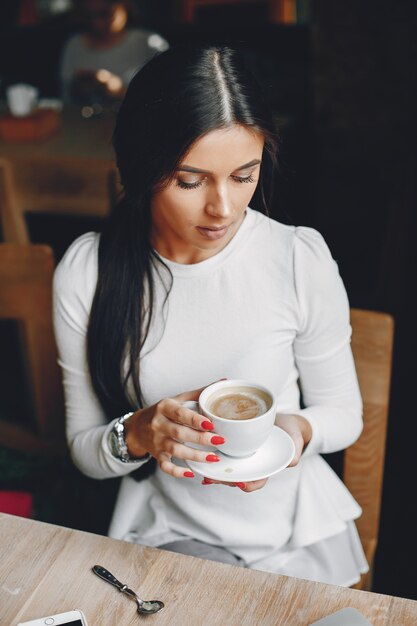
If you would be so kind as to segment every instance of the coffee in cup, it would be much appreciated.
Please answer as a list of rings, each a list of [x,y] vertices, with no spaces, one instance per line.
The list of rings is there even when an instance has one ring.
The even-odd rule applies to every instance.
[[[267,394],[260,389],[255,387],[249,387],[239,386],[237,387],[231,387],[221,390],[209,397],[207,404],[208,411],[213,414],[224,419],[239,420],[243,420],[252,419],[261,415],[269,409],[272,401],[271,396]]]

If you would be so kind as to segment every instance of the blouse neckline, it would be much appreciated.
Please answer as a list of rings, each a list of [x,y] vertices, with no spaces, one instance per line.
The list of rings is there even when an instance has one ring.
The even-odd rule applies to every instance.
[[[155,250],[154,251],[157,256],[170,270],[173,276],[190,277],[201,275],[209,271],[212,271],[224,263],[230,256],[234,254],[241,245],[249,236],[256,221],[257,216],[257,212],[247,207],[245,216],[237,232],[227,245],[220,251],[214,255],[200,262],[191,264],[181,264],[165,258]]]

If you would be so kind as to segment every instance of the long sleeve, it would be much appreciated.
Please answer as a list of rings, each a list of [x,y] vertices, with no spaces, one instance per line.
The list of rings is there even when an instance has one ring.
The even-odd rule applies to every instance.
[[[98,236],[93,233],[88,233],[75,241],[57,267],[54,278],[54,324],[59,356],[59,363],[62,370],[66,409],[66,434],[71,456],[76,466],[85,474],[93,478],[101,479],[125,475],[145,462],[141,461],[127,464],[117,459],[111,454],[108,444],[108,435],[118,415],[109,423],[93,390],[87,364],[86,353],[86,336],[89,314],[97,280],[97,258]]]
[[[311,422],[313,436],[303,456],[307,456],[317,453],[328,453],[346,448],[358,438],[362,429],[362,403],[350,344],[351,330],[349,319],[349,305],[345,289],[337,267],[322,237],[317,231],[307,228],[297,228],[294,246],[294,278],[299,310],[299,329],[294,344],[295,360],[299,373],[299,379],[304,406],[300,413]]]

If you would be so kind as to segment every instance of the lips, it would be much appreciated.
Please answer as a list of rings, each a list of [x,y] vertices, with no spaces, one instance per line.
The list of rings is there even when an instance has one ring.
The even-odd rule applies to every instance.
[[[230,225],[226,225],[222,227],[197,227],[197,230],[206,238],[211,240],[215,240],[220,239],[228,232]]]

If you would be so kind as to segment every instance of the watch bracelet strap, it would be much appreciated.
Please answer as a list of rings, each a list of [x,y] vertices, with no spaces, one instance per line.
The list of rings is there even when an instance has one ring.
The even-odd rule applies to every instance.
[[[151,458],[151,455],[148,453],[141,457],[130,457],[124,436],[124,428],[120,433],[117,429],[117,426],[123,426],[124,422],[131,417],[134,413],[134,411],[131,411],[118,418],[114,424],[112,430],[110,431],[109,438],[113,436],[117,436],[118,446],[119,450],[122,452],[122,456],[114,454],[112,450],[112,446],[109,446],[113,456],[124,463],[132,464],[133,465],[147,461]]]

